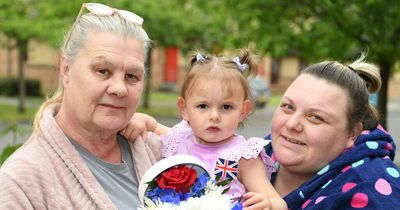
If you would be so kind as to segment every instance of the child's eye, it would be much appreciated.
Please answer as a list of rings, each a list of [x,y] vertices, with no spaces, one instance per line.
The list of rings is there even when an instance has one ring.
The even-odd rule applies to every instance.
[[[201,104],[197,106],[198,108],[202,109],[206,109],[208,106],[205,104]]]
[[[229,105],[223,105],[223,109],[225,110],[229,110],[233,108],[233,106]]]

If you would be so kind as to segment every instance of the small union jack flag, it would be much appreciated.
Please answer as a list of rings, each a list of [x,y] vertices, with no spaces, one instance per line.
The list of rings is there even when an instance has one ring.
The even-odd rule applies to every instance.
[[[226,178],[232,179],[236,179],[238,172],[238,162],[236,161],[227,160],[220,158],[218,158],[216,162],[214,173],[220,180],[222,180]]]

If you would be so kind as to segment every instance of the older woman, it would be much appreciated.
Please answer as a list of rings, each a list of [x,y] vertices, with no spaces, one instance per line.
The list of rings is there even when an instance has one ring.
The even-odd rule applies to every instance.
[[[272,181],[275,188],[288,204],[289,209],[396,209],[400,200],[400,186],[399,169],[392,161],[394,157],[395,147],[392,139],[383,128],[378,125],[378,118],[375,111],[368,101],[368,91],[377,91],[380,87],[381,82],[378,69],[360,59],[348,66],[337,62],[323,62],[312,65],[301,72],[300,76],[292,83],[283,96],[279,107],[273,117],[271,134],[266,138],[272,140],[272,144],[265,146],[268,153],[276,160],[277,172],[273,174]]]
[[[142,91],[145,74],[145,56],[149,46],[149,38],[141,26],[143,19],[131,12],[114,9],[102,4],[86,3],[82,7],[77,19],[65,39],[60,64],[60,86],[54,96],[45,102],[36,116],[34,132],[28,141],[5,162],[0,171],[0,209],[135,209],[139,204],[137,191],[139,179],[150,166],[159,159],[160,147],[156,144],[149,146],[138,140],[131,144],[117,133],[125,127],[137,108]],[[82,15],[86,8],[90,12]],[[146,138],[155,138],[151,135]]]

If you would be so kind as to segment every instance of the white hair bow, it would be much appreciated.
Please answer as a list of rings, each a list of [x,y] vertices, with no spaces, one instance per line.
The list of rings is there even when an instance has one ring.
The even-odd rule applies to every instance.
[[[242,72],[249,66],[246,64],[242,64],[240,61],[240,59],[237,55],[234,59],[233,57],[233,63],[234,61],[237,65],[240,71]]]

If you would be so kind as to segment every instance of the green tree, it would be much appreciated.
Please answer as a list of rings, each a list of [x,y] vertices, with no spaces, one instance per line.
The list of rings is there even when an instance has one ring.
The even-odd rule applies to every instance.
[[[340,52],[346,55],[353,55],[359,52],[368,50],[369,58],[379,66],[382,79],[382,86],[378,96],[378,108],[379,112],[382,116],[381,121],[385,128],[386,127],[388,82],[391,75],[394,70],[394,66],[400,55],[400,44],[399,40],[400,28],[400,4],[396,1],[381,1],[377,0],[361,1],[354,1],[352,4],[347,1],[339,1],[334,4],[327,0],[307,5],[321,22],[314,25],[317,26],[322,23],[327,23],[333,28],[330,32],[328,38],[331,42],[331,46],[336,46],[332,48],[332,54],[338,57]],[[337,42],[342,44],[343,49],[337,48]],[[335,31],[339,34],[336,39],[335,35]]]
[[[219,0],[213,1],[191,0],[169,0],[159,1],[139,0],[135,1],[125,0],[116,0],[111,2],[99,1],[113,6],[133,11],[145,19],[144,27],[154,41],[154,45],[166,47],[173,46],[181,48],[185,52],[198,48],[218,53],[222,49],[233,49],[246,47],[250,44],[264,53],[278,59],[283,56],[294,55],[306,62],[313,62],[328,58],[345,61],[352,60],[359,56],[360,52],[368,51],[368,59],[380,66],[383,83],[378,99],[378,110],[382,115],[382,125],[386,125],[386,111],[388,82],[400,52],[398,35],[400,31],[400,4],[394,0],[383,1],[377,0],[357,1],[335,0],[308,0],[302,1],[280,0],[267,0],[263,1],[253,0],[240,1],[236,0]],[[8,37],[15,39],[20,50],[21,67],[26,54],[26,45],[30,39],[42,40],[53,46],[60,42],[63,33],[73,22],[83,1],[74,0],[70,1],[63,1],[51,0],[47,1],[33,0],[1,0],[0,5],[0,31]],[[22,77],[24,71],[20,70]]]
[[[134,12],[144,18],[144,28],[148,33],[153,42],[153,46],[162,47],[178,47],[185,53],[196,48],[204,48],[206,47],[204,43],[209,43],[203,41],[202,36],[206,27],[204,11],[197,5],[201,2],[197,0],[190,0],[186,1],[182,0],[168,0],[158,1],[138,0],[136,1],[121,1],[115,2],[115,7],[126,9]],[[148,66],[148,75],[144,93],[143,104],[145,108],[149,107],[150,89],[149,89],[151,70],[151,66]],[[146,63],[150,65],[151,61]]]
[[[394,66],[400,55],[399,37],[400,31],[400,5],[398,1],[390,0],[386,1],[374,0],[361,1],[331,0],[307,0],[303,1],[277,0],[258,1],[254,0],[243,1],[233,0],[227,0],[225,6],[231,5],[228,15],[234,17],[238,28],[242,32],[231,39],[240,40],[239,44],[253,42],[258,48],[274,57],[278,57],[290,54],[295,55],[307,62],[313,62],[328,58],[343,61],[353,60],[359,56],[361,52],[368,52],[368,60],[377,64],[380,68],[382,80],[382,86],[378,96],[378,110],[381,115],[381,124],[386,128],[388,82],[391,75],[394,71]]]
[[[19,88],[19,97],[18,112],[25,112],[25,104],[24,104],[26,92],[24,73],[24,65],[28,55],[27,49],[29,41],[33,39],[40,41],[44,41],[54,47],[59,40],[67,23],[70,24],[71,15],[71,1],[62,1],[50,0],[46,1],[34,0],[2,0],[0,3],[0,32],[4,34],[9,39],[15,39],[16,46],[10,46],[18,49],[18,65]]]
[[[19,87],[19,101],[18,112],[24,112],[25,88],[24,76],[23,71],[23,63],[26,59],[27,51],[27,43],[31,34],[29,31],[31,23],[29,19],[34,17],[34,11],[29,8],[24,1],[2,1],[1,4],[0,23],[0,27],[3,33],[8,37],[14,38],[16,41],[16,46],[14,46],[18,48],[18,63]]]
[[[193,0],[170,0],[158,1],[138,0],[136,1],[121,1],[120,7],[133,11],[144,18],[144,27],[150,36],[156,46],[167,47],[173,46],[174,47],[178,47],[184,50],[191,49],[195,46],[201,46],[201,39],[199,39],[205,27],[204,16],[204,11],[200,9],[197,5],[199,1]]]

